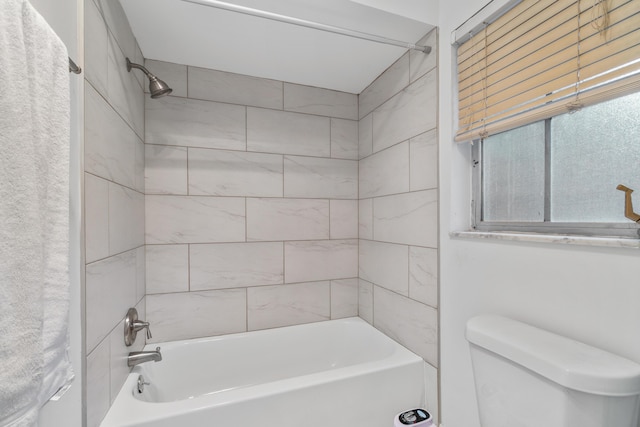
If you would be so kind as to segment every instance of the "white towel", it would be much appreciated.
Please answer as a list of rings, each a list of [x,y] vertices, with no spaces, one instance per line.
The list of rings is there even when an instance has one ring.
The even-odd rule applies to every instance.
[[[63,43],[27,0],[0,0],[0,426],[36,426],[39,410],[60,388],[68,385],[74,376],[67,355],[69,341],[67,328],[69,307],[69,180],[70,100],[67,50]]]

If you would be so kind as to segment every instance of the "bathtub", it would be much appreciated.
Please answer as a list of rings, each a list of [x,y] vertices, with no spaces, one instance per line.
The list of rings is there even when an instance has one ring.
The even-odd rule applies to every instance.
[[[358,317],[223,336],[146,345],[146,351],[160,345],[163,358],[161,362],[145,362],[132,370],[101,425],[105,427],[149,426],[160,427],[236,426],[287,427],[393,427],[393,416],[404,410],[424,406],[425,390],[422,359],[386,336]],[[140,374],[149,383],[140,394],[136,388]]]

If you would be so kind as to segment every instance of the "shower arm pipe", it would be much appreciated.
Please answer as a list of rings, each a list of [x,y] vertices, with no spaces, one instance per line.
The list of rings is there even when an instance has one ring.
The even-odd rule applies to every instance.
[[[182,1],[225,10],[277,21],[318,30],[366,40],[383,44],[392,45],[408,49],[421,51],[427,54],[433,49],[429,46],[423,46],[362,32],[310,21],[247,7],[223,2],[216,0],[182,0]]]

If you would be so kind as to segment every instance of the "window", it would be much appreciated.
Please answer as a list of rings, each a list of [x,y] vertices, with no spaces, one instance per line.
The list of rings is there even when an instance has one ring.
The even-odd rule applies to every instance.
[[[636,211],[640,211],[640,0],[552,0],[524,1],[513,0],[476,26],[466,24],[453,34],[469,33],[458,37],[458,126],[456,141],[466,143],[473,141],[474,189],[473,193],[474,227],[480,230],[533,231],[569,234],[639,237],[638,225],[624,217],[625,193],[616,189],[619,183],[636,190]]]
[[[640,191],[640,93],[636,93],[598,104],[491,136],[474,144],[474,189],[475,229],[487,231],[533,231],[559,233],[637,237],[638,226],[624,217],[624,192],[616,190],[618,183]],[[640,192],[637,191],[636,211],[640,210]]]

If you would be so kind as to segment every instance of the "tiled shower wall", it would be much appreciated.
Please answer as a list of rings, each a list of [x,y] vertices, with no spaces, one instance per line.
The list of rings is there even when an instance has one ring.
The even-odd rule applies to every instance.
[[[204,69],[148,60],[146,66],[175,89],[171,96],[146,101],[146,212],[147,320],[152,323],[154,342],[262,329],[358,315],[358,99],[356,95]]]
[[[359,95],[359,316],[422,357],[426,362],[427,406],[431,412],[437,412],[438,322],[438,215],[437,122],[437,31],[433,30],[422,42],[434,48],[430,55],[415,51],[407,53]]]
[[[85,325],[86,367],[87,427],[97,426],[107,412],[129,371],[125,358],[128,352],[142,347],[145,338],[139,339],[134,347],[125,347],[123,337],[123,319],[129,307],[136,307],[144,319],[145,272],[144,249],[144,99],[141,74],[127,72],[124,58],[129,57],[136,63],[144,60],[118,0],[85,0],[85,60],[84,65],[85,89],[84,198],[86,279],[85,284]]]

